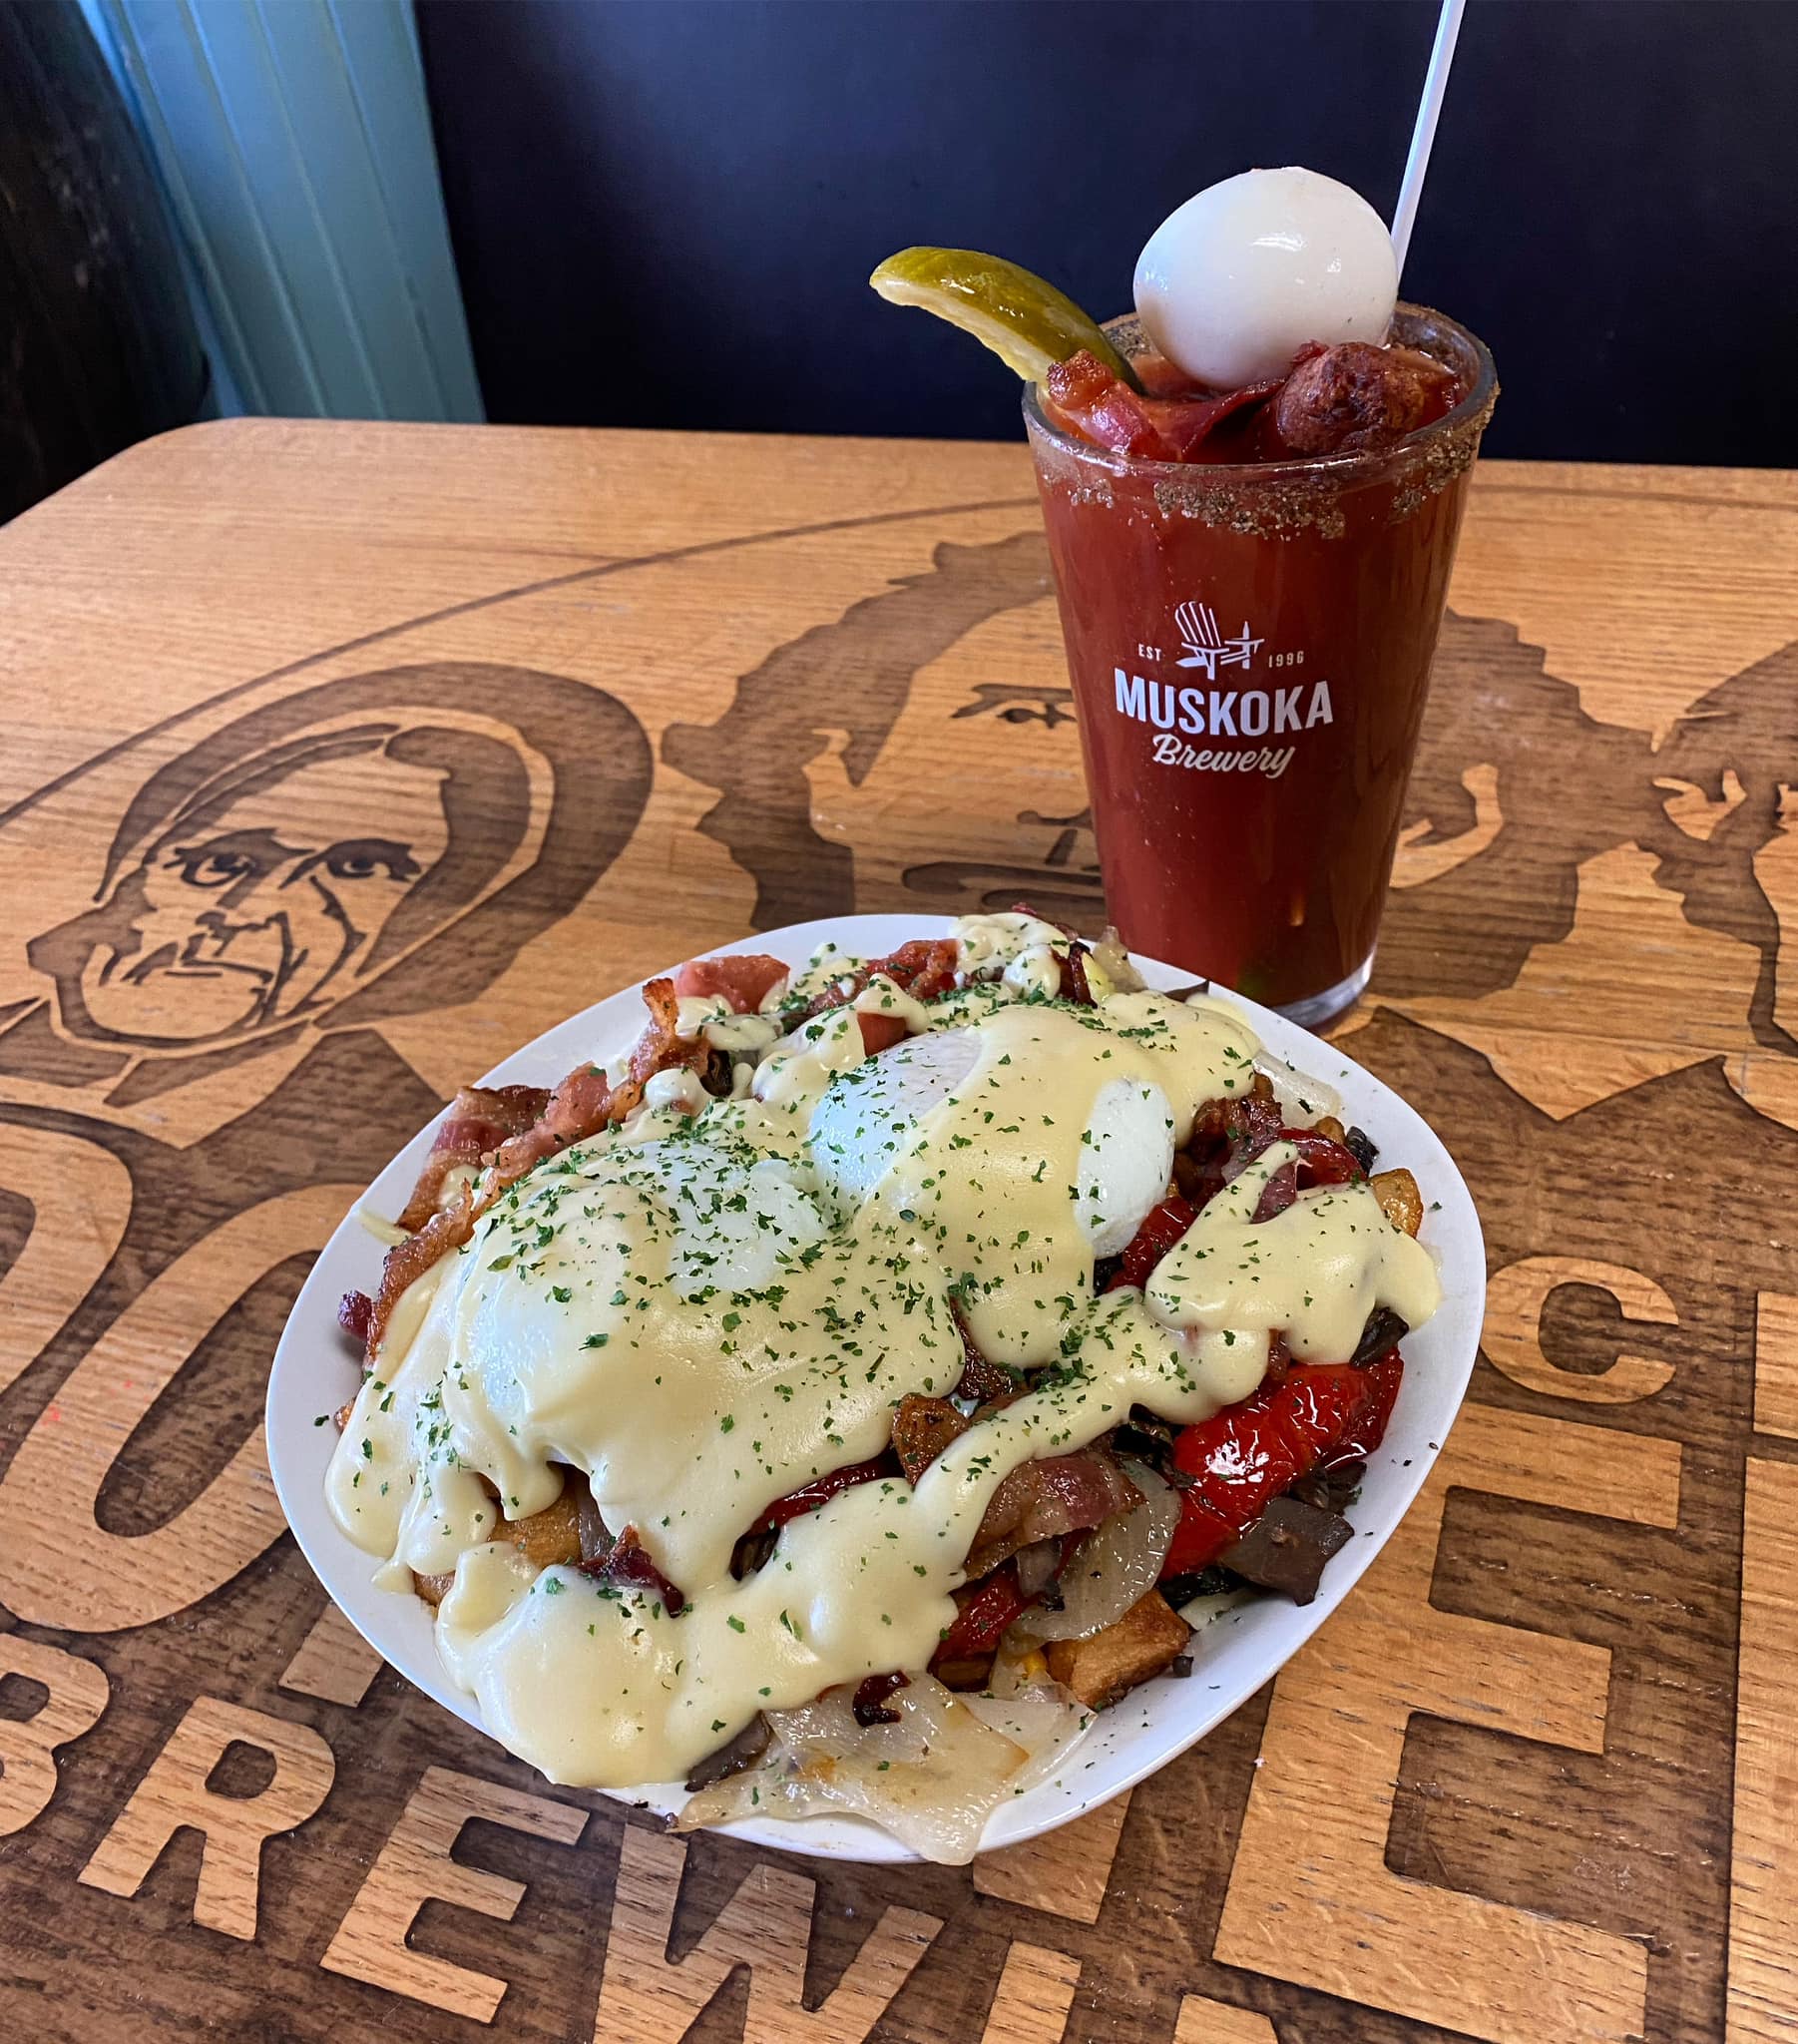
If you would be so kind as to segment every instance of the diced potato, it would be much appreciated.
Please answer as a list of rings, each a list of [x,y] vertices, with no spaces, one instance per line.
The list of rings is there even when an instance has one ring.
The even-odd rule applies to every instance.
[[[1375,1174],[1368,1183],[1391,1224],[1415,1238],[1420,1230],[1424,1211],[1420,1192],[1414,1177],[1408,1169],[1399,1168]]]
[[[568,1482],[559,1498],[545,1509],[516,1522],[499,1520],[493,1538],[513,1545],[529,1565],[538,1570],[554,1564],[574,1564],[582,1558],[579,1525],[581,1495],[586,1485]],[[424,1575],[414,1572],[415,1592],[435,1610],[454,1581],[453,1574]]]
[[[1338,1117],[1331,1115],[1323,1115],[1314,1125],[1314,1131],[1340,1144],[1344,1141],[1346,1132],[1342,1123]]]
[[[512,1544],[532,1567],[539,1570],[557,1563],[572,1564],[581,1560],[579,1524],[579,1494],[575,1484],[567,1483],[555,1503],[517,1522],[501,1521],[494,1537]]]
[[[1188,1645],[1189,1628],[1157,1590],[1151,1590],[1115,1623],[1087,1640],[1048,1642],[1045,1652],[1050,1674],[1090,1709],[1104,1709],[1140,1684],[1165,1670]]]

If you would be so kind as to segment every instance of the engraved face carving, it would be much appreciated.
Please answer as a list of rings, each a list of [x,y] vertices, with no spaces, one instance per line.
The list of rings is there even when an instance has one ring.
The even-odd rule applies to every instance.
[[[227,1043],[316,1011],[353,983],[408,897],[443,859],[450,840],[438,770],[391,757],[378,747],[354,751],[323,746],[315,756],[196,800],[174,819],[116,879],[100,904],[33,941],[31,960],[53,980],[58,1030],[81,1041],[143,1048],[199,1047]]]

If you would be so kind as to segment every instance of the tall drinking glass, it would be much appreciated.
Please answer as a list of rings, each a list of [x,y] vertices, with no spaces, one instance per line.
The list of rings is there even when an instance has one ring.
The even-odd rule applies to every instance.
[[[1471,332],[1433,310],[1401,304],[1391,336],[1454,369],[1465,394],[1453,411],[1387,452],[1229,466],[1146,462],[1107,452],[1059,429],[1028,389],[1024,407],[1043,505],[1109,910],[1128,946],[1178,963],[1314,1026],[1348,1007],[1368,981],[1472,466],[1498,391],[1490,352]],[[1108,328],[1126,356],[1146,347],[1135,320]]]

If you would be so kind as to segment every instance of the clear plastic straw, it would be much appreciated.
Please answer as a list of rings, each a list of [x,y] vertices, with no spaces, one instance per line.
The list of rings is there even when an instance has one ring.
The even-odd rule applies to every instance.
[[[1391,234],[1399,272],[1403,272],[1463,15],[1466,0],[1443,0],[1442,7],[1408,158],[1392,222]]]

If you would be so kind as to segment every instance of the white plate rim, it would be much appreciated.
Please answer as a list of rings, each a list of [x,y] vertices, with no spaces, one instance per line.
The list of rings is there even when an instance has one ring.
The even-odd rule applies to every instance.
[[[1193,1673],[1183,1682],[1161,1677],[1096,1720],[1059,1773],[993,1812],[980,1848],[984,1853],[1042,1836],[1132,1788],[1202,1739],[1275,1675],[1329,1618],[1379,1554],[1427,1478],[1462,1403],[1478,1352],[1487,1277],[1483,1236],[1473,1199],[1446,1145],[1405,1099],[1334,1046],[1252,1001],[1218,989],[1251,1020],[1267,1051],[1342,1094],[1349,1121],[1361,1123],[1379,1145],[1381,1165],[1409,1165],[1426,1197],[1424,1238],[1442,1260],[1444,1296],[1436,1317],[1405,1339],[1407,1369],[1386,1439],[1371,1463],[1352,1516],[1359,1537],[1328,1565],[1317,1599],[1303,1610],[1272,1597],[1255,1600],[1195,1634]],[[382,1252],[354,1208],[390,1215],[404,1204],[442,1115],[398,1151],[324,1245],[294,1301],[271,1363],[264,1411],[269,1470],[287,1525],[326,1592],[368,1644],[407,1681],[477,1731],[486,1732],[476,1699],[453,1686],[435,1650],[430,1615],[420,1600],[373,1587],[374,1559],[348,1541],[327,1513],[323,1482],[336,1431],[316,1421],[354,1393],[360,1368],[336,1324],[337,1301],[348,1288],[374,1289]],[[546,1030],[475,1083],[554,1085],[577,1061],[606,1057],[636,1038],[642,1021],[639,980]],[[954,923],[945,916],[887,912],[833,917],[751,934],[698,955],[766,952],[797,965],[826,938],[856,956],[881,956],[909,939],[948,935]],[[747,1819],[721,1828],[728,1836],[809,1856],[871,1862],[909,1862],[918,1856],[870,1822],[848,1817]],[[684,1799],[677,1784],[599,1791],[629,1805],[669,1813]],[[1146,982],[1164,989],[1191,984],[1191,972],[1132,953]]]

